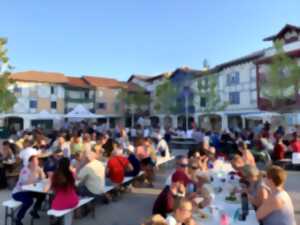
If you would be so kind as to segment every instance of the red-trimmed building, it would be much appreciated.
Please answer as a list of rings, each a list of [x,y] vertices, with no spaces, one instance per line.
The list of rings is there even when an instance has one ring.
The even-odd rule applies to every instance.
[[[263,110],[272,111],[278,111],[286,113],[294,113],[300,110],[300,89],[296,90],[294,97],[284,100],[280,101],[280,103],[273,105],[271,103],[264,94],[263,88],[264,90],[263,82],[266,78],[268,69],[271,62],[276,52],[273,46],[265,51],[265,56],[262,58],[256,61],[257,69],[258,93],[257,91],[258,105],[259,109]],[[274,42],[279,40],[284,43],[283,48],[287,55],[296,60],[300,65],[300,27],[293,26],[288,24],[283,28],[276,34],[271,36],[264,39],[264,41],[270,41]],[[295,87],[291,87],[292,90]]]

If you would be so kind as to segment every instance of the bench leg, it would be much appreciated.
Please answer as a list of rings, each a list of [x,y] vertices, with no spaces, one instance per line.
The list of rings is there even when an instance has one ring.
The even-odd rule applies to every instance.
[[[5,225],[7,225],[7,221],[9,216],[8,213],[8,209],[9,208],[5,207]]]
[[[64,219],[64,225],[72,225],[73,213],[74,212],[71,212],[65,215],[63,221]]]
[[[34,225],[34,218],[32,216],[30,220],[30,225]]]
[[[11,208],[10,210],[8,207],[5,207],[5,223],[3,224],[8,225],[8,219],[10,218],[11,223],[9,224],[14,225],[15,223],[15,214],[14,209]]]

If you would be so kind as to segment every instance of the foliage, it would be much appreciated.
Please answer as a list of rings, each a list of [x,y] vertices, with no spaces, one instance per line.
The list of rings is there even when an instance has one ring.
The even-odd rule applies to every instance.
[[[140,111],[142,111],[149,106],[150,102],[150,97],[148,93],[142,88],[138,86],[135,86],[134,89],[130,90],[129,88],[124,88],[118,93],[117,98],[120,103],[124,106],[125,106],[126,110],[128,110],[132,113],[136,113]]]
[[[16,98],[14,94],[9,90],[9,86],[13,83],[9,80],[9,78],[11,67],[9,64],[9,60],[7,56],[7,51],[5,47],[7,40],[3,38],[0,38],[0,112],[6,112],[10,110],[16,102]]]
[[[273,107],[281,101],[286,100],[293,99],[293,97],[297,96],[299,84],[300,68],[295,60],[290,57],[284,52],[283,47],[283,43],[279,41],[274,43],[274,48],[276,49],[276,53],[272,59],[272,63],[270,65],[264,81],[263,80],[262,91],[263,96],[267,98],[271,103]]]
[[[201,99],[204,99],[205,103],[200,109],[200,111],[205,113],[208,114],[215,112],[222,111],[227,107],[228,103],[226,102],[222,102],[218,93],[218,81],[216,76],[212,75],[208,75],[203,78],[199,80],[197,84],[197,88],[198,90],[196,92],[198,96],[199,104],[198,103],[199,107],[201,103]]]
[[[177,103],[176,99],[178,94],[178,91],[175,85],[173,85],[171,81],[169,79],[165,79],[164,82],[157,86],[155,90],[154,103],[154,108],[156,112],[162,113],[168,115],[173,114],[177,112]]]

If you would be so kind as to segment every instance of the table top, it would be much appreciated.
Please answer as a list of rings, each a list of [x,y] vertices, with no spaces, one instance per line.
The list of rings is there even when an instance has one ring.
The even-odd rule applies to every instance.
[[[41,181],[34,184],[23,185],[22,188],[25,192],[26,191],[41,193],[45,193],[43,194],[52,193],[50,192],[45,191],[45,189],[49,184],[49,180],[45,179]]]
[[[1,162],[5,165],[15,165],[16,163],[16,161],[14,160],[5,160],[7,161],[3,161]]]
[[[22,188],[22,190],[32,192],[34,192],[46,194],[53,194],[53,190],[52,192],[51,190],[47,192],[45,189],[49,184],[49,180],[48,179],[44,179],[44,180],[38,182],[34,184],[23,185]],[[107,192],[113,189],[115,187],[111,186],[105,186],[104,189],[105,192]],[[80,185],[79,184],[78,180],[77,182],[76,180],[76,186]]]
[[[196,221],[203,225],[220,225],[220,219],[221,213],[225,213],[229,216],[229,220],[230,224],[241,225],[245,224],[254,225],[259,225],[258,220],[257,222],[255,211],[253,210],[249,210],[249,214],[247,217],[246,221],[239,221],[238,219],[234,219],[238,210],[240,210],[241,206],[240,200],[233,202],[227,201],[226,198],[229,194],[234,188],[239,186],[238,178],[231,179],[231,177],[227,174],[230,168],[226,166],[216,171],[210,171],[210,175],[214,177],[213,182],[209,185],[212,190],[212,204],[208,207],[202,210],[209,218],[202,219],[197,211],[194,215]],[[219,193],[215,193],[216,188],[219,188],[222,187],[222,191]],[[225,179],[225,183],[224,181],[223,177]]]

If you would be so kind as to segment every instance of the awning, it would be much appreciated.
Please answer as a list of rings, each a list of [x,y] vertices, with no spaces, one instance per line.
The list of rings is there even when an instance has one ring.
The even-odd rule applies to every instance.
[[[262,111],[260,111],[255,113],[251,113],[240,115],[243,117],[247,119],[257,120],[270,121],[271,121],[272,117],[274,117],[283,116],[279,113],[273,112]]]

